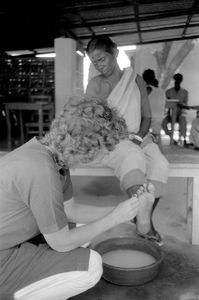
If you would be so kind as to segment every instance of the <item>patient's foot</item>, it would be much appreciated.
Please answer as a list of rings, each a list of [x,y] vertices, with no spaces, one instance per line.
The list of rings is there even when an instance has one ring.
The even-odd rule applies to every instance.
[[[137,227],[137,234],[141,237],[147,240],[154,242],[160,246],[164,245],[162,239],[160,235],[156,230],[153,225],[152,219],[153,205],[155,199],[154,194],[154,186],[150,183],[145,185],[141,188],[137,192],[140,203],[137,216],[136,218],[137,222],[136,221]]]
[[[154,188],[153,184],[149,183],[150,184],[144,184],[137,192],[138,197],[139,201],[139,206],[137,215],[136,220],[137,218],[137,232],[142,235],[146,234],[150,232],[152,228],[151,227],[151,221],[153,204],[155,199],[154,194]]]

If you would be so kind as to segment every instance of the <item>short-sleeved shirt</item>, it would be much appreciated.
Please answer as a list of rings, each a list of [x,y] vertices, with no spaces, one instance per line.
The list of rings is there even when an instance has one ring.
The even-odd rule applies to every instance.
[[[8,249],[30,239],[40,233],[44,234],[51,233],[58,231],[67,225],[68,221],[64,209],[64,202],[72,198],[72,185],[69,170],[66,170],[65,174],[61,175],[51,155],[43,145],[34,137],[27,143],[5,155],[0,160],[0,250]]]
[[[181,104],[187,105],[188,101],[188,91],[186,89],[182,88],[180,88],[177,92],[174,87],[171,88],[166,91],[166,98],[169,99],[178,99]],[[185,114],[186,114],[186,110],[183,109],[179,107],[177,107],[177,113],[178,115],[182,113]]]

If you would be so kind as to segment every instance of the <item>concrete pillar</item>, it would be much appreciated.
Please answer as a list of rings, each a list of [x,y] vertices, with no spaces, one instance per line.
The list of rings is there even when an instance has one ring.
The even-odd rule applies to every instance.
[[[69,98],[71,96],[75,94],[76,84],[76,43],[74,39],[68,38],[61,38],[63,37],[55,39],[54,44],[56,56],[55,61],[55,114],[59,113],[62,108]]]
[[[80,56],[78,53],[76,56],[77,67],[76,65],[76,95],[81,97],[81,95],[82,97],[84,93],[83,82],[83,64],[84,56]]]

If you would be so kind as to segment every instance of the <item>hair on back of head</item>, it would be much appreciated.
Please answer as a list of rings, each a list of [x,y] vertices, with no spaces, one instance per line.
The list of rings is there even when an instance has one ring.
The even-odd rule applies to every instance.
[[[92,161],[100,152],[105,154],[109,151],[112,151],[121,140],[127,138],[128,134],[127,128],[125,120],[121,117],[115,109],[110,108],[106,102],[96,98],[88,99],[81,99],[77,97],[71,97],[69,101],[66,104],[61,112],[54,120],[49,131],[41,141],[44,145],[51,146],[53,149],[54,153],[69,165],[73,164],[73,161],[77,161],[83,163]]]
[[[181,82],[183,79],[183,75],[181,73],[177,73],[175,74],[174,74],[173,78],[176,82],[177,81]]]
[[[156,78],[154,70],[150,69],[146,69],[143,73],[142,76],[144,80],[146,83],[147,84],[152,85],[156,87],[158,87],[158,83],[159,84],[157,79]]]

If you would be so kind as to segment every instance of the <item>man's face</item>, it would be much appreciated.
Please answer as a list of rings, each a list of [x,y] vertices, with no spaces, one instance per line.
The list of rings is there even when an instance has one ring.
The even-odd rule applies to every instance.
[[[94,66],[98,72],[99,72],[106,77],[109,77],[113,72],[117,63],[116,56],[116,54],[111,54],[101,49],[95,49],[95,50],[89,53],[89,57]]]

